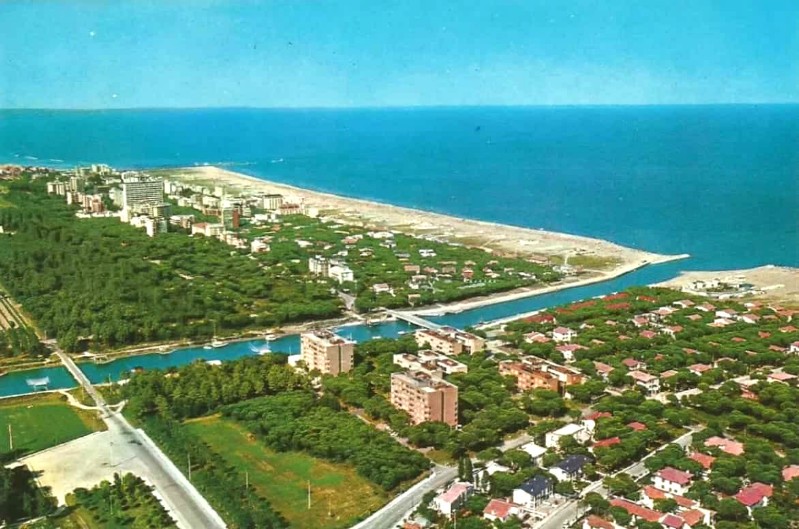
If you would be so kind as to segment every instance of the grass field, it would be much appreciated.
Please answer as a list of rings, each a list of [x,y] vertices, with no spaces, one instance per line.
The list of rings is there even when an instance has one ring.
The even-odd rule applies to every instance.
[[[62,396],[56,393],[47,394],[4,400],[0,401],[0,454],[7,454],[9,450],[8,424],[12,429],[15,455],[20,456],[50,447],[106,428],[94,412],[79,410],[71,407],[64,401]]]
[[[289,521],[292,528],[303,529],[336,529],[349,527],[360,518],[379,508],[389,500],[387,494],[367,480],[357,475],[355,470],[345,465],[333,464],[296,452],[279,453],[271,450],[259,442],[250,438],[247,431],[235,422],[215,417],[186,422],[185,427],[211,445],[215,451],[224,455],[227,463],[235,467],[242,473],[249,471],[249,481],[259,494],[270,501],[273,507]],[[311,509],[307,509],[308,493],[308,480],[311,486]]]

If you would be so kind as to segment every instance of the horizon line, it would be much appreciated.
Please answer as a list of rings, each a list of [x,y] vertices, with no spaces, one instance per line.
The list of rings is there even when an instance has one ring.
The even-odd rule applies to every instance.
[[[484,108],[596,108],[619,107],[696,107],[719,106],[795,106],[799,105],[799,101],[786,101],[782,102],[715,102],[693,103],[592,103],[584,104],[580,103],[570,104],[466,104],[418,105],[350,106],[254,106],[242,105],[220,106],[142,106],[120,107],[0,107],[0,112],[13,111],[83,112],[149,111],[160,110],[280,110],[289,111],[328,110],[406,110],[429,109]]]

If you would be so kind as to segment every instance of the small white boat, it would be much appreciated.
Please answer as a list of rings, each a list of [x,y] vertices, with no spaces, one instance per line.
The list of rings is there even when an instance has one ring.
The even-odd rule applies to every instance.
[[[228,344],[225,343],[225,342],[215,339],[211,342],[211,347],[216,348],[220,348]]]
[[[204,344],[203,349],[208,350],[212,349],[212,346],[210,345],[205,345]]]

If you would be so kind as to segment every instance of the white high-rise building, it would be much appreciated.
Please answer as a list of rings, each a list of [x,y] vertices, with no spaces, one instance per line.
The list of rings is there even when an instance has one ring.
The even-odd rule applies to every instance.
[[[164,189],[163,179],[158,177],[151,177],[150,176],[127,176],[123,178],[122,185],[122,207],[126,209],[134,208],[138,206],[150,204],[150,205],[163,203]]]

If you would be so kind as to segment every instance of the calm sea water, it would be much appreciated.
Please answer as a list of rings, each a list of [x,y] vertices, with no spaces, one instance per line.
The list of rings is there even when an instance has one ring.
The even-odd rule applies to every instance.
[[[703,269],[744,267],[770,263],[799,266],[797,215],[799,208],[799,105],[782,106],[600,107],[548,108],[460,108],[368,110],[266,110],[250,109],[107,111],[102,112],[0,111],[0,161],[59,164],[99,162],[121,167],[183,166],[198,163],[221,163],[248,174],[325,191],[486,220],[592,236],[658,252],[692,254],[694,259],[683,266]]]
[[[685,269],[732,269],[768,264],[799,266],[799,105],[765,106],[509,108],[459,108],[368,110],[260,110],[250,109],[106,111],[100,112],[0,111],[0,162],[65,166],[101,162],[122,168],[171,167],[210,163],[260,177],[324,191],[473,218],[603,238],[634,247],[662,253],[691,253],[689,260],[647,268],[609,282],[435,318],[442,323],[463,326],[670,278]],[[168,367],[198,359],[231,358],[252,353],[246,343],[215,350],[189,349],[169,355],[153,355],[85,368],[94,382],[115,378],[134,367]],[[402,327],[346,328],[357,340],[376,335],[395,335]],[[0,394],[13,394],[24,377],[13,374],[0,378]],[[275,348],[292,349],[290,339]]]

